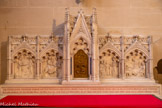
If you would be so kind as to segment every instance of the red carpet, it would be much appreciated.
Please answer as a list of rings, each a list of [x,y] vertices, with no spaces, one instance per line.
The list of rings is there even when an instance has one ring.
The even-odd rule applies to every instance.
[[[151,95],[65,95],[57,95],[53,96],[8,96],[0,100],[0,105],[3,106],[41,106],[45,106],[62,107],[141,107],[145,108],[152,107],[162,108],[162,101],[159,99]]]

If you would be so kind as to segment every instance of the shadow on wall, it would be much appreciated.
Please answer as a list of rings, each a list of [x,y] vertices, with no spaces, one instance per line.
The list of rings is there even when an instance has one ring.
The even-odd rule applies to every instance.
[[[0,84],[3,84],[7,78],[7,42],[2,42],[1,45],[1,80]]]
[[[158,62],[157,66],[158,74],[162,74],[162,60],[161,58]]]
[[[78,4],[82,2],[84,0],[76,0],[77,5]]]
[[[162,59],[160,59],[157,64],[157,67],[154,67],[154,71],[153,69],[154,73],[154,78],[156,82],[162,84]]]
[[[54,18],[52,28],[52,34],[62,36],[64,35],[64,23],[60,24],[61,25],[56,26],[56,20]]]

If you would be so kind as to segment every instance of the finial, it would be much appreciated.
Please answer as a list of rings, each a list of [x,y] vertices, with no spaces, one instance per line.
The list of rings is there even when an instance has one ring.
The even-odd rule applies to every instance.
[[[68,15],[69,13],[69,8],[65,8],[65,14]]]
[[[152,40],[152,36],[148,36],[147,39],[148,37],[148,43],[151,44]]]
[[[93,17],[93,22],[96,23],[97,23],[97,19],[96,12],[96,8],[93,8],[92,19]]]
[[[65,8],[66,12],[68,13],[69,12],[69,8]]]
[[[65,22],[67,23],[69,20],[69,8],[65,8]]]
[[[140,38],[139,37],[139,35],[132,36],[136,39]]]
[[[136,40],[134,41],[137,41],[139,40],[139,35],[136,35],[132,37]]]
[[[27,41],[27,36],[26,35],[22,35],[22,39],[24,42]]]
[[[110,37],[110,33],[108,31],[107,36],[108,37]]]
[[[80,13],[84,13],[82,9],[81,9],[77,12]]]
[[[55,41],[56,39],[53,33],[52,32],[50,39],[51,37],[51,41]]]
[[[93,8],[93,14],[96,14],[96,8]]]
[[[110,33],[107,33],[106,37],[108,40],[111,39]]]

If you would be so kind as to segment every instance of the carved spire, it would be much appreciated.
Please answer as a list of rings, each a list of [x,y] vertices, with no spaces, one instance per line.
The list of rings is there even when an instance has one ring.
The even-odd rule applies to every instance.
[[[69,21],[69,8],[65,8],[65,20],[67,24]]]
[[[65,8],[65,35],[68,41],[69,39],[70,31],[69,33],[70,29],[70,19],[69,8]]]
[[[97,8],[93,8],[92,21],[92,23],[97,23],[97,18],[96,15],[97,17],[96,9]]]
[[[150,36],[148,36],[148,43],[151,44],[152,42],[152,37]]]
[[[96,12],[96,8],[93,8],[92,19],[91,18],[92,30],[92,36],[93,38],[97,36],[97,23]]]
[[[109,34],[108,32],[106,37],[109,42],[112,38],[110,35],[110,32]]]

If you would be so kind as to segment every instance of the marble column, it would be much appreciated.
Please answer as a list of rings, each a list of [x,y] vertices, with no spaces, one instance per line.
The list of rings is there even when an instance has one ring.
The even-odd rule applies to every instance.
[[[124,66],[125,62],[124,47],[124,37],[122,36],[120,37],[121,49],[121,56],[120,65],[121,67],[120,68],[119,77],[123,79],[125,79],[125,74],[124,76],[125,70],[125,64]]]

